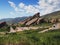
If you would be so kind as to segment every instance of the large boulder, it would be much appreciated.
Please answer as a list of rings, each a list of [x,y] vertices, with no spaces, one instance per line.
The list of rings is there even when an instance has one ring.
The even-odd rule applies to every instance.
[[[55,29],[60,29],[60,23],[57,23],[53,25],[52,28]]]

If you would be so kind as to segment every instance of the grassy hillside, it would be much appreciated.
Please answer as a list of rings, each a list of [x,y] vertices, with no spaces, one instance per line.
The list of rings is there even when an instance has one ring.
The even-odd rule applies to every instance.
[[[49,14],[43,16],[41,17],[48,18],[60,18],[60,11],[55,11],[57,12],[53,12]]]
[[[15,33],[8,34],[2,35],[0,35],[0,45],[60,45],[60,30],[50,31],[45,33],[39,34],[38,32],[43,29],[38,29],[40,30],[34,30],[26,31]]]
[[[31,30],[25,31],[27,30],[20,32],[19,32],[8,34],[9,33],[4,34],[0,34],[0,45],[60,45],[60,29],[58,29],[54,31],[50,31],[43,33],[37,33],[40,31],[45,29],[44,27],[43,29]],[[47,19],[52,18],[60,18],[60,11],[56,11],[58,12],[54,12],[43,16],[45,18],[49,18]],[[42,26],[43,27],[52,26],[54,24],[48,23],[42,23],[38,25],[32,25],[35,26]],[[5,32],[9,31],[10,27],[11,26],[6,26],[2,28],[0,28],[0,32]],[[19,23],[19,21],[24,19],[26,18],[21,19],[23,18],[19,19],[21,18],[16,18],[13,20],[11,21],[18,23],[16,21],[18,21]],[[20,24],[18,24],[18,25],[19,25]]]

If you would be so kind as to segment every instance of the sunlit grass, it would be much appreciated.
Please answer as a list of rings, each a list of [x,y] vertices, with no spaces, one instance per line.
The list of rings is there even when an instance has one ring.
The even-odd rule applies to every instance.
[[[39,31],[35,30],[31,30],[27,31],[24,31],[15,33],[7,34],[4,35],[0,37],[0,44],[6,45],[7,43],[8,45],[11,44],[16,45],[14,44],[23,45],[60,45],[60,30],[51,31],[43,33],[37,33],[40,31],[38,30]]]

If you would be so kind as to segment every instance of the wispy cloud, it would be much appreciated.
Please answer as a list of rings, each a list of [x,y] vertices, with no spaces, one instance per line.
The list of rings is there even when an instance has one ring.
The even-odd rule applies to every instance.
[[[9,1],[7,2],[9,3],[11,7],[16,8],[16,6],[13,2]]]
[[[35,8],[33,5],[28,5],[28,6],[23,3],[20,3],[19,6],[20,9],[22,9],[27,13],[35,13],[39,12],[39,9]]]
[[[15,4],[14,2],[8,1],[8,2],[12,8],[14,8],[15,11],[18,11],[18,9]]]
[[[22,3],[22,2],[17,5],[19,6],[16,6],[14,2],[8,1],[8,2],[13,9],[14,7],[15,13],[16,11],[18,15],[18,13],[22,13],[29,14],[27,13],[32,14],[39,12],[41,12],[41,15],[47,14],[52,12],[55,11],[60,10],[60,5],[59,7],[60,3],[60,0],[39,0],[39,2],[36,2],[39,4],[35,5],[29,5],[27,6],[26,4]]]

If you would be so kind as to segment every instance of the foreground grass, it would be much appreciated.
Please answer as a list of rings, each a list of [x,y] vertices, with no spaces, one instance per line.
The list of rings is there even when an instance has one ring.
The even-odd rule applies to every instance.
[[[15,33],[8,34],[2,35],[0,35],[0,45],[60,45],[60,30],[51,31],[44,33],[39,34],[38,32],[41,30],[29,30],[31,31],[26,31]]]

